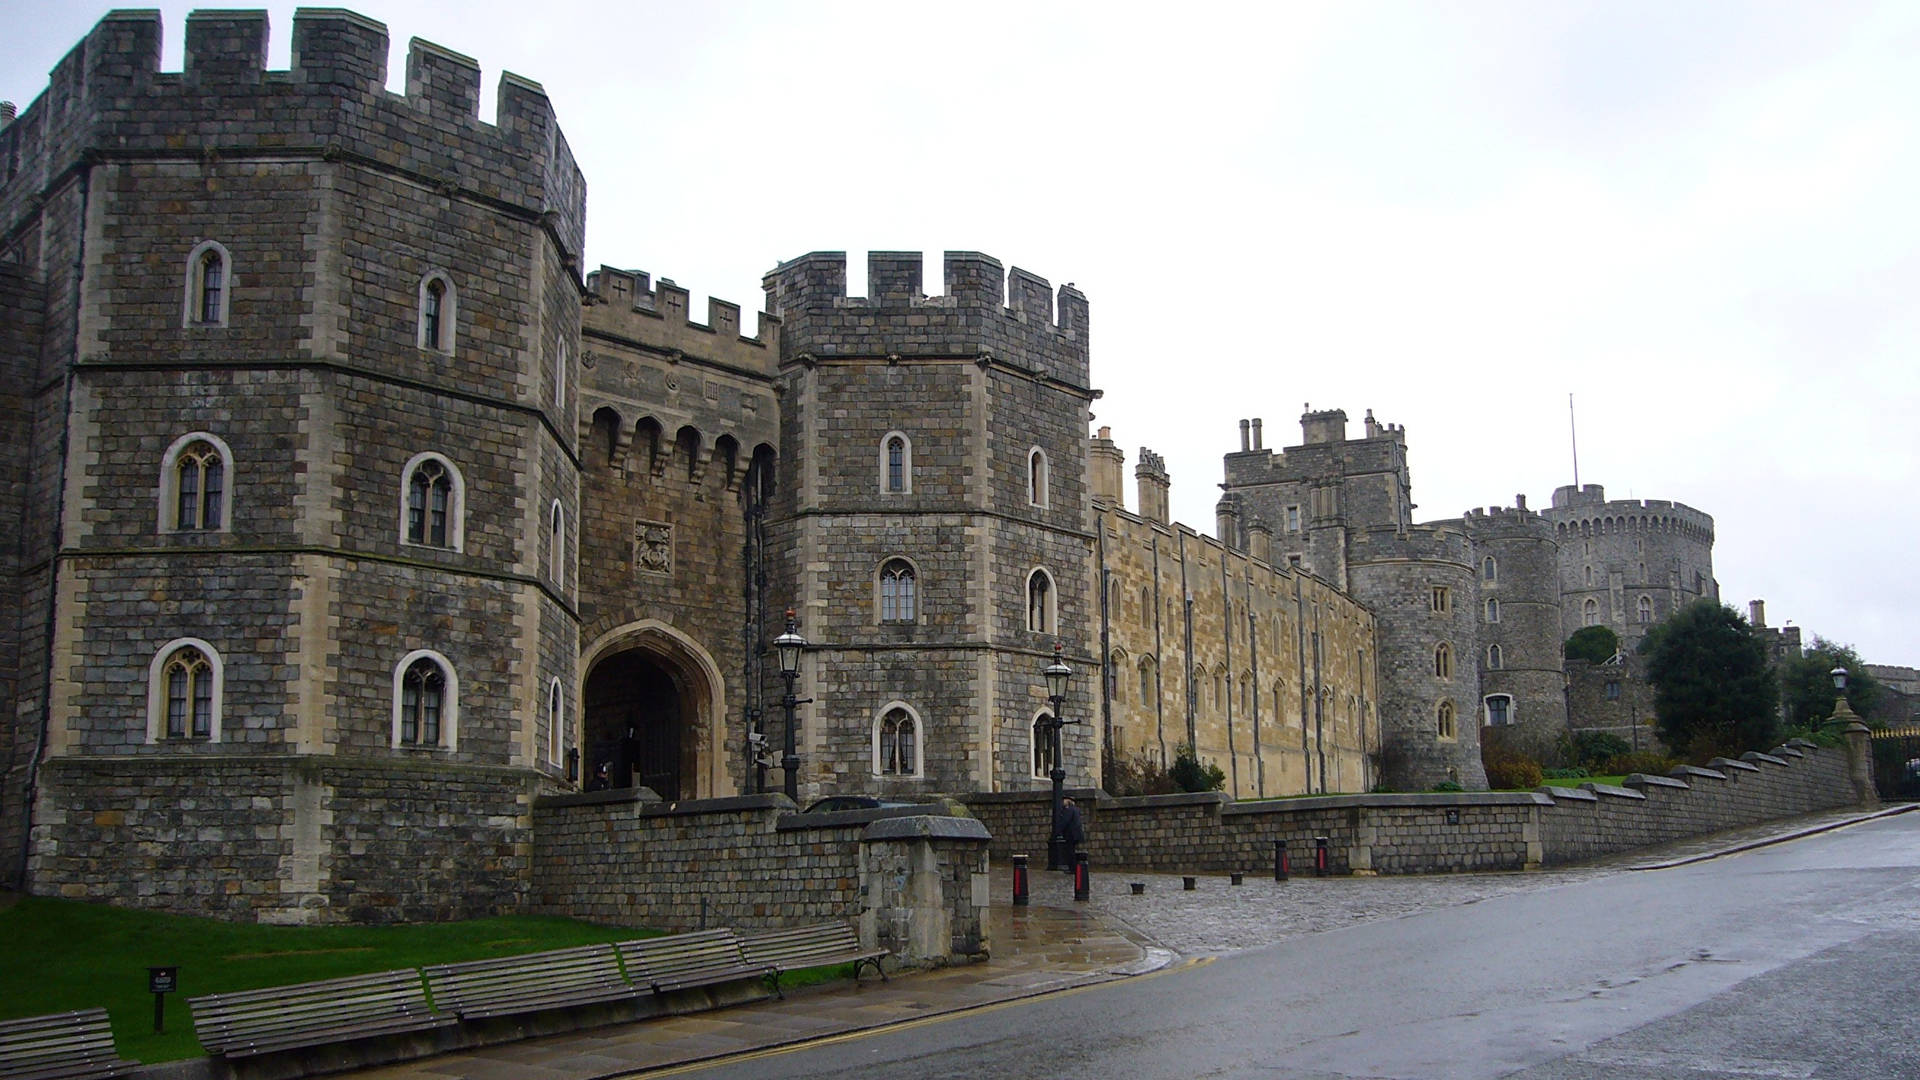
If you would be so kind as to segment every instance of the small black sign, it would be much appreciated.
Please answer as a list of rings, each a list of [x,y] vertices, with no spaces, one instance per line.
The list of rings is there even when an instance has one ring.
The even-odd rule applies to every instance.
[[[156,994],[163,994],[177,992],[178,970],[177,966],[166,966],[164,967],[149,967],[149,992]]]

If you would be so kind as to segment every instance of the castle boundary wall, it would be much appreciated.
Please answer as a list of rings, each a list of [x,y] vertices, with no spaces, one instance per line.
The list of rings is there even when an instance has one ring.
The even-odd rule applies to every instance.
[[[976,820],[948,815],[936,806],[801,815],[783,795],[758,795],[664,803],[646,789],[542,797],[533,809],[537,846],[531,890],[531,912],[617,925],[643,926],[677,932],[724,926],[746,931],[838,921],[856,925],[865,946],[890,949],[899,963],[938,963],[983,952],[986,943],[981,911],[985,903],[987,832]]]
[[[1089,858],[1095,866],[1180,872],[1270,872],[1274,840],[1286,840],[1295,873],[1311,873],[1315,837],[1327,836],[1334,873],[1421,873],[1528,869],[1565,864],[1747,825],[1857,804],[1845,748],[1823,748],[1795,739],[1769,754],[1749,753],[1740,760],[1716,759],[1711,768],[1681,767],[1668,776],[1633,775],[1620,787],[1588,784],[1579,789],[1541,788],[1535,791],[1357,795],[1240,802],[1221,792],[1118,799],[1092,789],[1073,792],[1084,813]],[[962,800],[992,833],[994,858],[1044,851],[1050,818],[1049,794],[978,793]]]

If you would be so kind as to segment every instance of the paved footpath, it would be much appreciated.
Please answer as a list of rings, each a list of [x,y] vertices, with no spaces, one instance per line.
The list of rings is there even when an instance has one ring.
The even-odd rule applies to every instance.
[[[1010,905],[1010,870],[996,863],[988,928],[993,957],[987,962],[855,983],[844,981],[792,992],[785,998],[679,1017],[656,1019],[465,1051],[352,1073],[360,1080],[599,1080],[744,1054],[1145,974],[1186,958],[1223,953],[1380,918],[1394,918],[1517,892],[1561,887],[1603,875],[1671,866],[1843,826],[1873,815],[1839,810],[1710,836],[1561,870],[1515,873],[1378,877],[1294,877],[1282,884],[1250,867],[1241,886],[1231,886],[1228,875],[1196,875],[1194,890],[1186,890],[1181,875],[1127,871],[1094,874],[1091,901],[1075,903],[1067,874],[1032,872],[1032,905],[1022,910]],[[1146,887],[1134,896],[1133,881]]]

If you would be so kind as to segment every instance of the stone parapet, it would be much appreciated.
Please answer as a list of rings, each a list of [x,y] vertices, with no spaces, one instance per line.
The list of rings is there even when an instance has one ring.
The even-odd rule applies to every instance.
[[[1739,762],[1716,761],[1713,768],[1684,767],[1667,776],[1635,774],[1618,786],[1589,783],[1578,789],[1543,787],[1535,791],[1347,795],[1241,802],[1219,792],[1122,799],[1091,790],[1072,793],[1083,811],[1088,855],[1095,865],[1179,872],[1261,872],[1272,867],[1275,840],[1286,842],[1295,873],[1311,873],[1316,838],[1327,838],[1333,873],[1416,873],[1526,869],[1556,865],[1857,803],[1855,772],[1844,749],[1795,744]],[[970,795],[962,799],[993,835],[994,858],[1044,851],[1050,811],[1049,793]]]

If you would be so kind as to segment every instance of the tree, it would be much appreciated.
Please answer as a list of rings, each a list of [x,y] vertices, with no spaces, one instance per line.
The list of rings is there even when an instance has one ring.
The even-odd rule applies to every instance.
[[[1619,651],[1619,637],[1611,628],[1601,625],[1595,625],[1579,628],[1567,640],[1564,647],[1564,654],[1567,659],[1583,659],[1595,664],[1605,663]]]
[[[1649,630],[1638,648],[1647,661],[1647,677],[1654,688],[1656,720],[1666,744],[1697,762],[1718,755],[1736,756],[1744,751],[1769,749],[1778,734],[1779,685],[1765,647],[1742,615],[1716,601],[1703,599],[1685,607]]]
[[[1847,699],[1852,710],[1863,717],[1869,717],[1884,697],[1882,684],[1866,672],[1866,667],[1852,647],[1815,636],[1811,645],[1800,657],[1787,660],[1781,667],[1781,691],[1788,727],[1812,729],[1832,715],[1838,694],[1830,679],[1832,668],[1841,667],[1848,671]]]

